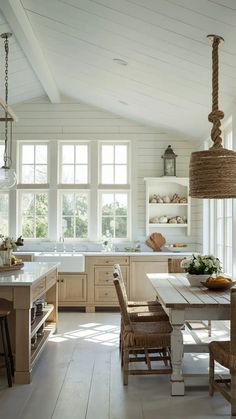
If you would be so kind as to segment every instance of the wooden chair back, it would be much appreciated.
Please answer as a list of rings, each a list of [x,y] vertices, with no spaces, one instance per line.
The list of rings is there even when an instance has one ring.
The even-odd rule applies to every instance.
[[[121,285],[122,281],[121,280],[120,274],[120,270],[114,267],[113,268],[113,280],[115,287],[119,303],[121,314],[123,322],[126,327],[131,327],[131,324],[128,312],[127,307],[123,293],[123,288]]]
[[[181,263],[182,259],[180,259],[168,258],[168,272],[171,273],[183,273],[186,271],[181,267]]]
[[[128,305],[128,298],[126,290],[126,288],[121,268],[119,264],[114,264],[113,269],[113,273],[115,272],[119,273],[119,278],[120,284],[122,291],[123,297],[127,307]]]

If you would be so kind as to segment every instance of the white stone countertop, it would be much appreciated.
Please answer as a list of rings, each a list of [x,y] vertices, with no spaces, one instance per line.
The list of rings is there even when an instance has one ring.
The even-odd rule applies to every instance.
[[[198,253],[197,252],[191,251],[183,251],[179,250],[179,251],[175,250],[177,251],[171,251],[167,252],[167,251],[156,252],[152,251],[137,252],[119,251],[115,252],[93,251],[79,251],[72,253],[74,252],[55,252],[56,255],[70,254],[71,255],[77,256],[81,254],[85,256],[161,256],[171,256],[175,255],[180,256],[190,256],[194,253]],[[52,255],[54,254],[53,250],[52,252],[48,251],[43,252],[33,252],[19,251],[13,253],[17,255],[17,253],[24,255],[43,255],[44,252],[45,254],[46,255]]]
[[[30,286],[36,281],[45,276],[59,266],[59,263],[49,262],[24,262],[24,267],[20,270],[8,272],[0,272],[0,286]]]

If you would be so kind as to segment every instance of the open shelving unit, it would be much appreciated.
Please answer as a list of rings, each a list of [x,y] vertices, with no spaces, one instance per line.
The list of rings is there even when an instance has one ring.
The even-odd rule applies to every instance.
[[[35,363],[38,357],[42,351],[50,336],[56,329],[56,323],[52,321],[47,321],[47,320],[54,309],[54,305],[52,304],[47,304],[47,305],[43,310],[43,311],[42,315],[38,316],[37,316],[35,321],[32,325],[31,328],[31,338],[35,335],[44,322],[45,323],[44,332],[42,336],[38,337],[37,341],[37,345],[35,349],[31,349],[31,365],[32,367]]]
[[[172,229],[177,233],[180,228],[181,234],[185,233],[186,235],[190,235],[191,227],[191,199],[189,196],[189,178],[167,177],[159,177],[157,178],[145,178],[146,186],[146,234],[149,235],[158,229],[159,230]],[[180,197],[184,197],[187,199],[187,203],[154,203],[150,202],[154,194],[159,195],[162,197],[167,196],[172,197],[176,192]],[[186,218],[187,222],[183,224],[159,223],[153,223],[149,221],[153,218],[162,216],[173,217],[180,216]]]

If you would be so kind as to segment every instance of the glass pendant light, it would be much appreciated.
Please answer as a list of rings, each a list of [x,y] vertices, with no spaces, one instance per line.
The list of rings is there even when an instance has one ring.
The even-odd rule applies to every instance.
[[[5,104],[4,108],[5,112],[5,116],[3,119],[5,123],[5,128],[4,133],[5,137],[4,144],[4,153],[3,160],[4,164],[0,169],[0,189],[7,189],[11,188],[16,185],[17,180],[15,171],[11,168],[12,160],[12,117],[10,117],[8,110],[8,60],[9,46],[8,39],[13,35],[10,33],[4,33],[0,35],[4,39],[5,57]],[[10,126],[10,134],[9,131],[9,124]]]

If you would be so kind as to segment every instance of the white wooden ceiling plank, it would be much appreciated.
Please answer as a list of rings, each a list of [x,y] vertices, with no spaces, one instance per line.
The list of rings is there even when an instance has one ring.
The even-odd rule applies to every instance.
[[[158,8],[158,13],[154,10],[149,10],[146,6],[146,2],[140,7],[138,3],[134,5],[133,3],[126,0],[101,0],[97,1],[83,0],[62,0],[63,3],[72,5],[76,9],[87,12],[97,17],[105,17],[111,21],[118,23],[121,19],[123,24],[131,25],[135,27],[137,23],[142,26],[148,24],[158,28],[164,29],[173,35],[177,35],[202,42],[208,33],[214,33],[214,29],[218,28],[221,33],[227,37],[228,35],[232,37],[231,29],[228,24],[211,19],[203,16],[202,19],[193,18],[192,16],[185,16],[187,11],[188,10],[182,11],[182,16],[179,20],[176,17],[168,16],[168,13],[163,13],[163,8],[161,8],[161,3],[157,2]],[[229,39],[228,48],[234,51],[234,43],[231,44]],[[168,8],[168,3],[164,9]]]
[[[14,33],[20,45],[32,66],[46,92],[50,98],[52,102],[57,101],[55,102],[60,102],[60,96],[56,85],[50,72],[50,70],[44,57],[43,53],[26,15],[23,7],[20,0],[6,0],[2,2],[1,9],[10,26],[14,29]]]

